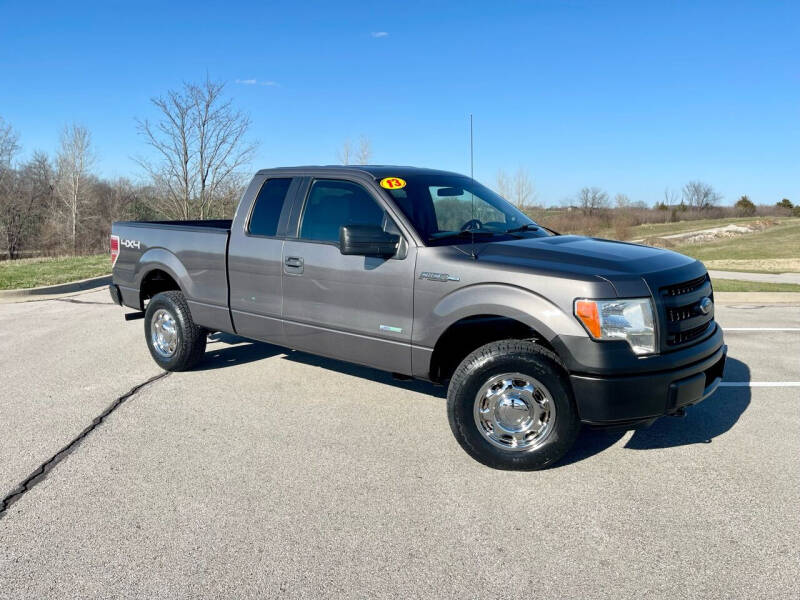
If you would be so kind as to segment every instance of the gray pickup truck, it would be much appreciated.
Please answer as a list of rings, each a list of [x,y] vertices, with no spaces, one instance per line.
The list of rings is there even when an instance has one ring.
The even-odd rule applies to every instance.
[[[665,415],[677,415],[714,392],[722,378],[726,355],[722,331],[715,321],[712,285],[703,263],[671,251],[622,242],[558,234],[538,225],[495,193],[468,177],[438,170],[385,166],[280,168],[258,171],[245,192],[232,221],[114,222],[110,239],[113,267],[112,299],[143,316],[146,342],[155,361],[166,370],[187,370],[203,358],[208,333],[221,331],[449,386],[447,408],[450,426],[458,442],[475,459],[495,468],[538,469],[553,464],[574,444],[582,422],[593,426],[638,427]]]

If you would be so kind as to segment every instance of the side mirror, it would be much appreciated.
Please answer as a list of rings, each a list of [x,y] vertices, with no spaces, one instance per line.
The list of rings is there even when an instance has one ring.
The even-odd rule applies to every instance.
[[[400,235],[385,232],[381,227],[370,225],[344,225],[339,228],[339,247],[342,255],[357,255],[386,258],[392,257],[396,254],[400,240]]]

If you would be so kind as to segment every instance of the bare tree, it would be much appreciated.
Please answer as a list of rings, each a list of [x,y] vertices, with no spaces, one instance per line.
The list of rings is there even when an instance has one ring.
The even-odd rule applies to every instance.
[[[119,178],[115,180],[105,180],[95,179],[92,183],[88,199],[83,211],[84,217],[81,221],[81,241],[87,248],[108,250],[108,235],[113,221],[123,219],[141,219],[152,215],[145,214],[139,215],[135,209],[137,198],[137,187],[129,180],[125,178]]]
[[[372,147],[371,140],[367,137],[361,134],[359,141],[359,146],[356,157],[358,165],[365,165],[369,164],[372,154]]]
[[[20,149],[19,136],[13,128],[0,118],[0,236],[5,251],[9,259],[18,258],[21,250],[37,236],[42,224],[45,210],[52,202],[54,175],[49,159],[42,152],[36,152],[28,162],[18,165],[14,163]]]
[[[711,185],[700,181],[690,181],[683,187],[682,194],[683,199],[690,208],[695,208],[701,210],[705,210],[713,207],[723,198],[713,188]]]
[[[664,197],[663,204],[667,207],[678,205],[681,200],[681,197],[679,193],[666,187],[664,191]]]
[[[523,210],[532,203],[535,198],[535,193],[533,183],[528,171],[522,167],[519,167],[514,176],[512,191],[512,201],[519,209]]]
[[[502,169],[498,169],[496,176],[496,182],[495,189],[500,196],[510,201],[512,197],[512,188],[510,179],[507,173]]]
[[[74,124],[64,128],[61,134],[60,143],[57,159],[56,196],[67,209],[71,230],[70,238],[73,253],[77,251],[77,231],[81,205],[84,201],[91,169],[95,159],[91,146],[91,135],[86,127]]]
[[[629,196],[623,193],[617,193],[614,198],[614,202],[617,209],[624,209],[632,207],[633,204]]]
[[[580,190],[577,196],[577,204],[585,214],[592,215],[607,207],[608,205],[608,194],[598,187],[585,187]]]
[[[20,148],[19,143],[19,135],[10,124],[6,123],[4,119],[0,116],[0,192],[2,192],[3,186],[7,177],[10,177],[13,161]]]
[[[498,194],[522,210],[528,206],[535,200],[536,196],[532,179],[528,171],[520,166],[511,178],[502,168],[497,171],[495,188]]]
[[[10,173],[0,195],[0,231],[2,232],[4,247],[9,259],[18,258],[21,250],[38,234],[46,207],[50,204],[53,190],[54,174],[49,160],[45,154],[37,151],[29,161]]]
[[[346,139],[338,151],[337,155],[339,162],[343,165],[349,165],[351,162],[353,151],[352,145],[350,140]]]
[[[0,116],[0,228],[9,258],[14,258],[13,244],[12,239],[14,237],[10,230],[16,214],[17,174],[13,167],[14,161],[19,150],[19,134]]]
[[[167,214],[185,219],[206,217],[222,199],[230,183],[251,159],[257,146],[245,139],[250,127],[250,118],[233,107],[232,101],[224,96],[224,84],[207,79],[200,84],[185,84],[181,90],[170,90],[166,96],[150,99],[160,113],[158,121],[137,120],[138,130],[158,157],[153,161],[142,159],[136,159],[149,175],[163,202],[159,208]]]

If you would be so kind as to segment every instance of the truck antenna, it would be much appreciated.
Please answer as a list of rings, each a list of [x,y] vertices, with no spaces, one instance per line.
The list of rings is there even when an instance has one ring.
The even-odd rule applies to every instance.
[[[474,114],[470,113],[470,175],[471,179],[474,179],[474,168],[473,137],[473,115]]]
[[[470,132],[470,177],[474,186],[474,167],[473,134],[473,115],[471,112],[469,116]],[[477,254],[475,250],[475,246],[474,229],[471,233],[471,246],[470,253],[474,261],[477,260]],[[471,191],[471,220],[475,220],[475,209],[474,192]]]

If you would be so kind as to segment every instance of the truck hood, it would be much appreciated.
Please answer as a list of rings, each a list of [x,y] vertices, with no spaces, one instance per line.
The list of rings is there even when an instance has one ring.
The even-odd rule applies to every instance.
[[[610,280],[628,280],[659,272],[693,266],[691,272],[702,266],[698,261],[684,255],[663,249],[622,242],[571,235],[532,238],[490,243],[483,245],[476,244],[479,256],[478,262],[496,263],[555,274],[570,274],[588,276],[600,276]]]

